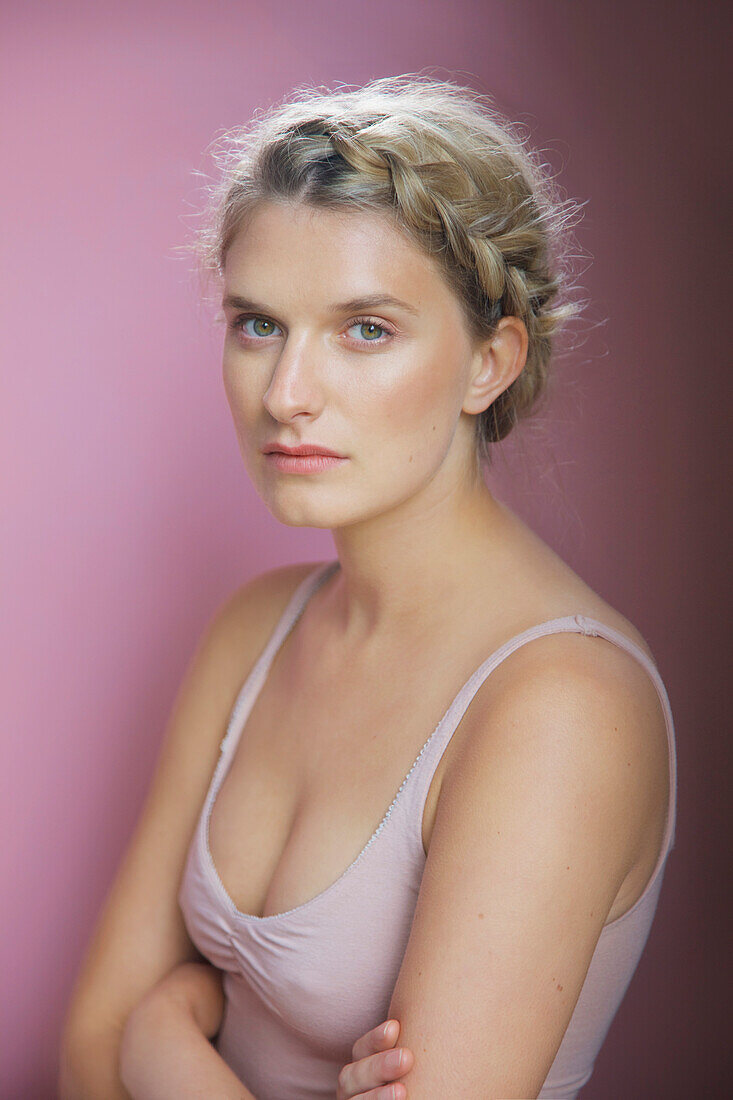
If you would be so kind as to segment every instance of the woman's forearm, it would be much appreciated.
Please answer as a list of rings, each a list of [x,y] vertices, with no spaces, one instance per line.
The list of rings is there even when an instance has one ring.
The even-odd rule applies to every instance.
[[[61,1045],[57,1089],[58,1100],[131,1100],[130,1094],[124,1086],[119,1075],[119,1051],[121,1031],[92,1032],[83,1036],[64,1037]]]
[[[215,1036],[223,1019],[224,999],[221,972],[206,963],[188,962],[176,966],[149,992],[137,1007],[135,1043],[131,1043],[133,1026],[132,1015],[117,1028],[101,1030],[93,1027],[66,1033],[62,1037],[57,1088],[59,1100],[135,1100],[121,1078],[120,1066],[123,1035],[129,1029],[126,1055],[130,1060],[130,1071],[137,1076],[140,1067],[135,1065],[135,1051],[154,1039],[153,1030],[167,1026],[162,1020],[164,1013],[154,1019],[153,1005],[177,1004],[182,1012],[189,1010],[205,1039]],[[158,1064],[166,1067],[178,1064],[179,1047],[169,1041],[168,1048],[158,1050]],[[144,1011],[149,1023],[142,1037],[137,1027]],[[190,1031],[181,1027],[180,1036],[187,1044],[190,1040]],[[241,1097],[241,1091],[225,1094]],[[209,1053],[217,1054],[210,1046]]]
[[[134,1100],[202,1100],[215,1096],[220,1100],[256,1100],[216,1051],[204,1033],[191,1007],[179,1001],[159,999],[141,1003],[131,1014],[123,1035],[120,1050],[120,1076]]]

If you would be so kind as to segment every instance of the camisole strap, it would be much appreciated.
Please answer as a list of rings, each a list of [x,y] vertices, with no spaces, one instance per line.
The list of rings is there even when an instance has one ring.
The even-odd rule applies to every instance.
[[[512,653],[531,640],[546,635],[563,632],[571,632],[602,637],[624,649],[644,666],[655,685],[664,710],[668,744],[669,801],[665,832],[655,873],[668,851],[674,844],[676,813],[677,768],[673,720],[668,696],[655,662],[634,642],[620,631],[597,620],[579,614],[560,617],[537,624],[514,636],[492,653],[476,670],[459,691],[413,765],[416,783],[411,798],[417,840],[422,851],[422,822],[425,803],[431,782],[440,759],[470,703],[481,686],[492,672]]]
[[[303,612],[309,599],[339,565],[339,559],[319,566],[305,576],[296,588],[280,617],[268,641],[241,688],[231,711],[226,733],[220,745],[221,760],[234,752],[244,726],[277,652]]]

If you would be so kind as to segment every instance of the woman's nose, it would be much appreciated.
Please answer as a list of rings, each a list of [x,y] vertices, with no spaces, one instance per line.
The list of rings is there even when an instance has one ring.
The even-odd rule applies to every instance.
[[[312,341],[303,338],[289,346],[284,347],[275,364],[269,384],[263,398],[263,402],[268,411],[277,419],[284,420],[301,411],[317,413],[322,397],[322,389],[320,382],[322,373]]]

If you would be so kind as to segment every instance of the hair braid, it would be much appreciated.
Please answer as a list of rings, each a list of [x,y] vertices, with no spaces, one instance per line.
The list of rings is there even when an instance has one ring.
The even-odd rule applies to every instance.
[[[450,82],[411,74],[379,79],[352,91],[299,87],[291,99],[275,105],[247,126],[224,133],[214,157],[222,166],[221,177],[210,190],[204,225],[193,246],[204,274],[221,274],[227,250],[248,212],[263,198],[286,198],[322,207],[385,211],[435,261],[459,299],[475,336],[491,337],[501,316],[517,316],[529,332],[527,360],[517,379],[475,420],[479,456],[490,465],[489,446],[505,437],[520,418],[535,410],[545,390],[555,336],[583,307],[566,296],[571,285],[566,232],[579,204],[559,200],[545,167],[487,97]]]

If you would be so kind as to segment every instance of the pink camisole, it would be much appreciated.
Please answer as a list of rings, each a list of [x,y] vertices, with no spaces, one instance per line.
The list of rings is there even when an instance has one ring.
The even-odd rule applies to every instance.
[[[633,642],[614,628],[580,615],[552,619],[521,632],[490,655],[464,684],[422,748],[378,826],[356,859],[331,885],[315,897],[288,911],[263,917],[244,914],[236,908],[215,871],[208,843],[208,821],[216,794],[228,770],[247,719],[277,651],[314,592],[340,566],[338,559],[317,567],[299,584],[234,703],[219,759],[190,845],[178,900],[191,939],[203,955],[224,973],[225,1011],[214,1046],[257,1100],[334,1100],[339,1069],[350,1060],[353,1041],[385,1019],[409,935],[426,858],[422,843],[422,818],[428,790],[440,758],[478,688],[507,655],[534,638],[565,630],[604,637],[638,658],[651,676],[662,702],[667,723],[670,791],[666,827],[656,866],[640,898],[625,914],[603,928],[572,1016],[539,1097],[573,1100],[592,1074],[594,1062],[639,961],[653,921],[668,854],[674,843],[677,780],[674,726],[668,697],[655,663]]]

